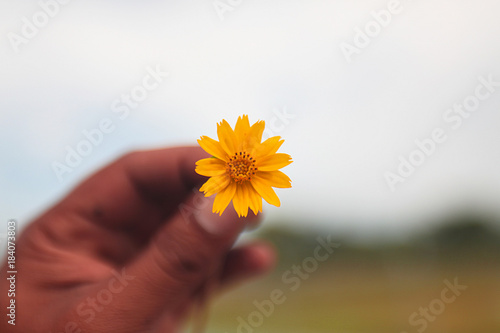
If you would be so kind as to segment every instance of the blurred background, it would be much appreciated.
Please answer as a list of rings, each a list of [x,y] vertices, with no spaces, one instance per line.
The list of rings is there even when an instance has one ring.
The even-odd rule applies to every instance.
[[[293,189],[277,190],[283,207],[264,206],[266,218],[261,229],[247,233],[242,241],[263,237],[275,245],[281,257],[273,274],[217,298],[210,317],[208,332],[337,332],[341,333],[382,332],[500,332],[500,85],[499,2],[494,0],[472,1],[441,0],[435,1],[384,0],[278,1],[211,0],[177,1],[15,1],[0,0],[0,190],[0,222],[16,219],[21,229],[93,172],[128,151],[178,145],[194,145],[201,134],[216,137],[216,122],[226,118],[233,125],[240,114],[248,114],[251,122],[266,120],[266,136],[280,135],[286,140],[281,150],[291,155],[295,162],[283,170],[292,178]],[[5,226],[0,232],[2,257],[5,252]]]

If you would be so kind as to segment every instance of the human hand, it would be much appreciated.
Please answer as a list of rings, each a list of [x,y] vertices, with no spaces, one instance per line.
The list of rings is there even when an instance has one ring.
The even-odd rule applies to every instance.
[[[183,147],[133,153],[126,155],[89,178],[61,201],[28,226],[17,242],[16,260],[18,271],[16,285],[16,326],[9,325],[5,317],[0,322],[0,332],[47,333],[111,332],[176,332],[185,320],[189,311],[203,295],[206,286],[210,284],[221,288],[233,282],[265,272],[273,265],[273,251],[264,244],[257,243],[236,249],[230,249],[240,232],[247,226],[257,224],[259,218],[251,214],[248,218],[238,218],[235,212],[229,209],[221,216],[211,213],[212,201],[194,190],[207,179],[194,173],[195,161],[208,156],[200,148]],[[9,288],[4,277],[0,282],[2,294]],[[5,310],[8,305],[5,297],[1,297],[1,308]],[[5,264],[1,271],[7,272]]]

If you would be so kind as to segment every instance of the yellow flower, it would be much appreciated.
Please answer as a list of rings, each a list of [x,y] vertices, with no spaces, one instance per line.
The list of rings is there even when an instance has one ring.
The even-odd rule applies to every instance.
[[[249,207],[255,214],[262,211],[262,197],[269,203],[279,207],[280,201],[273,188],[291,188],[291,179],[279,170],[292,163],[290,154],[276,153],[284,141],[278,135],[261,142],[265,125],[265,121],[259,121],[250,126],[247,115],[239,116],[234,131],[225,119],[216,125],[219,142],[203,135],[198,141],[199,145],[213,157],[200,160],[196,163],[196,173],[211,178],[199,189],[207,197],[217,193],[212,211],[221,215],[232,200],[234,208],[239,216],[247,216]]]

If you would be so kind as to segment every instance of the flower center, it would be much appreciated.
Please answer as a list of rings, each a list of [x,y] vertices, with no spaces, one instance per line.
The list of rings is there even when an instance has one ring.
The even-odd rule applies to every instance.
[[[240,184],[246,181],[251,181],[252,176],[256,173],[257,169],[255,166],[255,159],[245,152],[238,152],[230,158],[226,165],[226,169],[231,177],[235,182]]]

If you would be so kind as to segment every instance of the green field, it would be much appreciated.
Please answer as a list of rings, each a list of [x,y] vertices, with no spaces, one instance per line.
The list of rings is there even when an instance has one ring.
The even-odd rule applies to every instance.
[[[301,278],[291,272],[293,265],[302,266],[304,259],[312,257],[317,244],[314,235],[300,236],[277,230],[263,235],[277,246],[281,256],[280,264],[271,275],[217,297],[211,311],[208,332],[264,332],[269,333],[296,332],[321,333],[325,332],[352,333],[424,332],[433,333],[500,333],[500,242],[487,230],[470,226],[462,230],[457,228],[425,237],[429,242],[424,242],[420,239],[407,244],[360,247],[343,243],[325,262],[319,262],[315,270],[310,258],[307,263],[311,273]],[[456,282],[464,290],[443,291]],[[273,303],[273,291],[281,297],[275,297],[279,304]],[[263,310],[259,310],[254,302],[263,305]],[[284,279],[283,274],[290,270]]]

